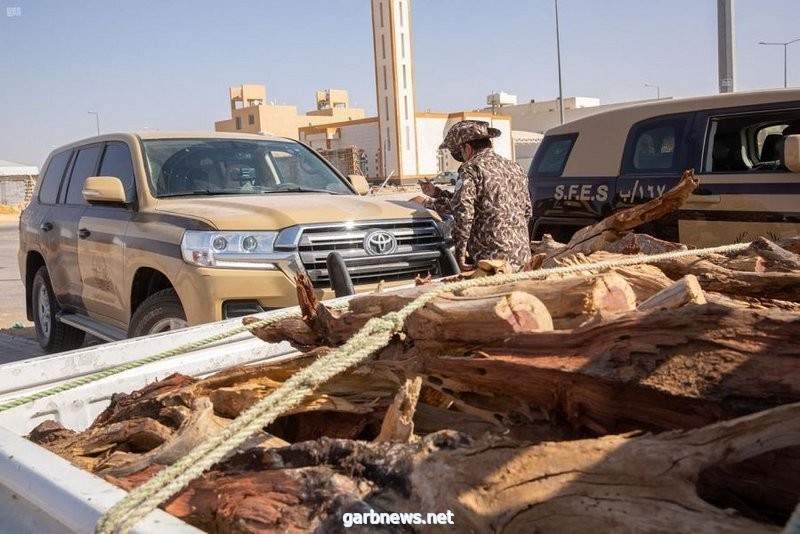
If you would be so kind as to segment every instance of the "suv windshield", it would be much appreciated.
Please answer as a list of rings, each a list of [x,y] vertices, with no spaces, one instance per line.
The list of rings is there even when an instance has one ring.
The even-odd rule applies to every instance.
[[[265,140],[209,139],[170,139],[146,140],[142,142],[148,173],[149,185],[153,196],[160,197],[203,194],[215,195],[224,194],[258,194],[272,192],[323,192],[336,194],[352,192],[339,176],[324,163],[321,158],[303,145],[281,141]]]

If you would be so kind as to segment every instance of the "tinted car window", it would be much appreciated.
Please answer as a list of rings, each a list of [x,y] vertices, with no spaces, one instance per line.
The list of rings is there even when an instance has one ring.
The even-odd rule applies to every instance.
[[[42,179],[39,194],[39,202],[47,204],[52,204],[56,203],[61,182],[65,170],[69,160],[70,151],[66,151],[53,156]]]
[[[346,194],[352,193],[340,176],[335,173],[316,152],[300,144],[268,140],[229,140],[213,139],[155,139],[143,141],[145,160],[149,172],[150,188],[156,197],[209,194],[257,194],[286,191],[290,189],[316,190]]]
[[[534,168],[535,174],[559,176],[562,173],[568,159],[571,150],[577,137],[577,133],[572,135],[546,137],[543,142],[543,146],[539,148],[536,155]]]
[[[67,192],[66,203],[71,204],[85,204],[82,194],[83,186],[86,178],[94,175],[97,160],[100,148],[99,146],[92,146],[78,151],[75,162],[73,166]]]
[[[791,132],[794,124],[800,125],[800,110],[794,109],[789,111],[768,109],[751,113],[740,113],[716,116],[709,119],[708,135],[704,149],[705,158],[703,168],[704,172],[748,172],[753,170],[786,172],[781,160],[783,149],[784,132]]]
[[[125,191],[126,199],[129,203],[135,199],[135,180],[131,156],[127,145],[120,143],[113,143],[106,146],[99,171],[99,176],[111,176],[119,178],[123,185]]]
[[[671,170],[676,170],[679,163],[678,158],[678,148],[684,126],[685,120],[661,120],[634,128],[632,138],[629,137],[628,153],[625,159],[625,171],[629,173],[634,172],[661,172]]]
[[[638,136],[633,157],[633,165],[638,170],[653,170],[668,169],[672,167],[675,147],[675,129],[671,126],[665,126],[647,130]]]

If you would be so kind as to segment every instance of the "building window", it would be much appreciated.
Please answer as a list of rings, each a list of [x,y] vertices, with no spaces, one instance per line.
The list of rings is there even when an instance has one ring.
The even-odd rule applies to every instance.
[[[404,97],[404,105],[405,119],[408,120],[409,118],[408,102],[408,98],[406,94]]]
[[[385,98],[385,109],[387,121],[389,118],[389,100],[387,95]]]
[[[380,23],[380,27],[382,28],[384,27],[384,23],[383,4],[381,3],[379,3],[379,9]]]
[[[403,25],[403,3],[401,2],[399,2],[399,10],[398,8],[399,13],[400,27],[404,26]]]
[[[405,40],[404,33],[401,33],[400,37],[401,45],[401,57],[404,58],[405,58]]]
[[[411,146],[410,131],[410,127],[408,126],[406,126],[406,149],[409,150],[410,150]]]
[[[253,114],[249,114],[248,117],[248,123],[249,125],[253,125],[255,123],[254,116]]]
[[[236,130],[241,130],[242,123],[241,122],[241,117],[235,117],[235,126]]]
[[[385,37],[382,33],[381,38],[382,58],[383,59],[387,58],[386,57],[385,52]]]
[[[383,72],[384,88],[385,90],[389,90],[388,89],[387,72],[385,64],[383,67]]]
[[[387,152],[391,151],[391,142],[390,129],[388,126],[386,129],[386,148]]]
[[[407,82],[406,65],[403,65],[402,67],[403,81],[403,88],[406,89],[407,87]]]

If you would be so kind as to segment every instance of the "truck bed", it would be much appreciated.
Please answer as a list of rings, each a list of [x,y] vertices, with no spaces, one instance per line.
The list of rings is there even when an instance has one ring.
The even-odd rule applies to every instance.
[[[290,357],[297,353],[288,343],[268,344],[246,332],[197,350],[139,367],[17,407],[0,412],[0,532],[31,533],[91,532],[101,515],[126,495],[124,491],[81,469],[23,437],[44,420],[52,419],[71,429],[78,431],[85,429],[108,404],[113,393],[130,392],[176,372],[199,377],[236,365]],[[0,403],[63,384],[67,381],[224,332],[241,325],[241,319],[232,319],[157,335],[121,341],[44,357],[16,362],[0,366]],[[136,526],[135,532],[199,532],[195,528],[160,510],[155,510]],[[278,312],[267,312],[256,317],[265,318]]]

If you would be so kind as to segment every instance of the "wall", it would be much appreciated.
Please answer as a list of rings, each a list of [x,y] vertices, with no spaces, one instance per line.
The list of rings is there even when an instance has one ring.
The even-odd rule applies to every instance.
[[[36,177],[28,176],[0,176],[0,204],[11,206],[26,204],[30,200],[35,182]]]
[[[417,139],[418,143],[417,152],[419,167],[419,174],[425,176],[434,176],[445,170],[457,170],[458,164],[449,157],[449,167],[445,162],[445,158],[441,156],[438,147],[441,143],[447,130],[449,116],[444,114],[419,113],[416,118]]]

